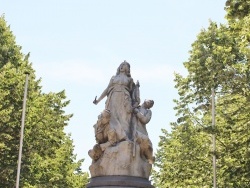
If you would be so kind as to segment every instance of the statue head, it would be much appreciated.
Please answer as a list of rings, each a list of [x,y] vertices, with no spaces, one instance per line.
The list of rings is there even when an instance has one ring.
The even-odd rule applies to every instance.
[[[149,109],[153,107],[154,103],[154,101],[152,100],[146,99],[143,104],[145,108]]]
[[[92,161],[97,161],[102,155],[103,153],[99,144],[97,144],[93,147],[94,148],[88,151],[88,155],[94,160]]]
[[[117,71],[116,75],[119,75],[121,71],[122,72],[126,72],[124,73],[129,77],[131,77],[130,70],[130,64],[124,60],[125,61],[121,63],[118,68]]]

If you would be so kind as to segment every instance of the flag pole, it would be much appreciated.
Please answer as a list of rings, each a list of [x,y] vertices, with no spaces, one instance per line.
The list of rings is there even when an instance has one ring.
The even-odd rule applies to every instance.
[[[22,116],[21,125],[20,142],[19,149],[18,164],[17,173],[16,184],[16,188],[19,188],[20,174],[21,164],[22,152],[23,140],[24,130],[25,116],[26,106],[27,92],[28,86],[29,72],[25,72],[26,77],[24,93],[23,105]]]

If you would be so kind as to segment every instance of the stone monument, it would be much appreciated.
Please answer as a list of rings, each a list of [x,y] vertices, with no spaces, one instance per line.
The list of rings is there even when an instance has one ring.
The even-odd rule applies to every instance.
[[[140,99],[139,82],[134,83],[134,82],[130,74],[130,64],[124,60],[118,68],[116,75],[112,77],[107,87],[97,100],[97,96],[93,102],[96,106],[103,98],[107,97],[104,110],[100,114],[94,127],[96,143],[88,153],[92,159],[92,163],[89,168],[91,176],[90,182],[86,188],[153,188],[149,179],[152,166],[154,160],[152,144],[148,136],[146,125],[151,120],[152,113],[150,109],[154,104],[154,100],[145,100],[140,106]]]

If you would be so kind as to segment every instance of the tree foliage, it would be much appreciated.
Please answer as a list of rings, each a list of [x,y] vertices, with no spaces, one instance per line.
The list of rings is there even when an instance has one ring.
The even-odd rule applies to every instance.
[[[248,0],[227,0],[226,3],[225,10],[227,10],[227,19],[237,19],[239,20],[243,18],[248,15],[249,15],[250,11],[250,1]]]
[[[29,61],[29,54],[25,55],[21,53],[21,47],[16,44],[14,36],[7,25],[3,15],[0,19],[0,112],[0,187],[5,188],[14,187],[16,181],[18,152],[19,148],[20,132],[25,76],[24,72],[28,71],[30,74],[25,125],[21,173],[20,187],[38,188],[47,187],[65,187],[69,188],[84,187],[88,180],[88,174],[82,172],[80,167],[83,160],[76,161],[76,157],[73,153],[73,144],[69,135],[64,134],[64,129],[68,122],[72,116],[71,114],[65,114],[64,108],[70,103],[66,100],[65,91],[54,93],[43,93],[40,84],[40,80],[35,78],[35,71]]]
[[[179,94],[179,99],[175,100],[177,121],[171,123],[172,129],[170,133],[164,130],[160,140],[156,163],[157,170],[153,174],[154,183],[158,187],[213,187],[212,155],[216,155],[217,175],[217,183],[218,187],[250,187],[250,161],[249,157],[250,139],[250,66],[249,58],[250,26],[249,7],[250,1],[242,0],[228,0],[226,5],[228,24],[218,24],[211,21],[208,28],[201,30],[193,44],[188,61],[183,63],[188,72],[188,76],[183,76],[179,74],[175,75],[176,88]],[[211,127],[211,90],[213,87],[216,92],[216,128]],[[216,136],[216,151],[212,151],[212,142],[211,137],[214,133]]]

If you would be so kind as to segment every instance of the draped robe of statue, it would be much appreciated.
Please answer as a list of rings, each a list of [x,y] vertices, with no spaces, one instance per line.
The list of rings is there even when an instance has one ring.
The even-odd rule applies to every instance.
[[[110,111],[111,116],[110,117],[110,128],[111,130],[115,130],[116,136],[117,141],[126,140],[131,137],[131,128],[130,126],[132,109],[132,105],[130,94],[131,83],[133,82],[132,78],[128,77],[125,75],[117,75],[112,77],[110,81],[110,85],[107,97],[106,104],[106,109]]]

